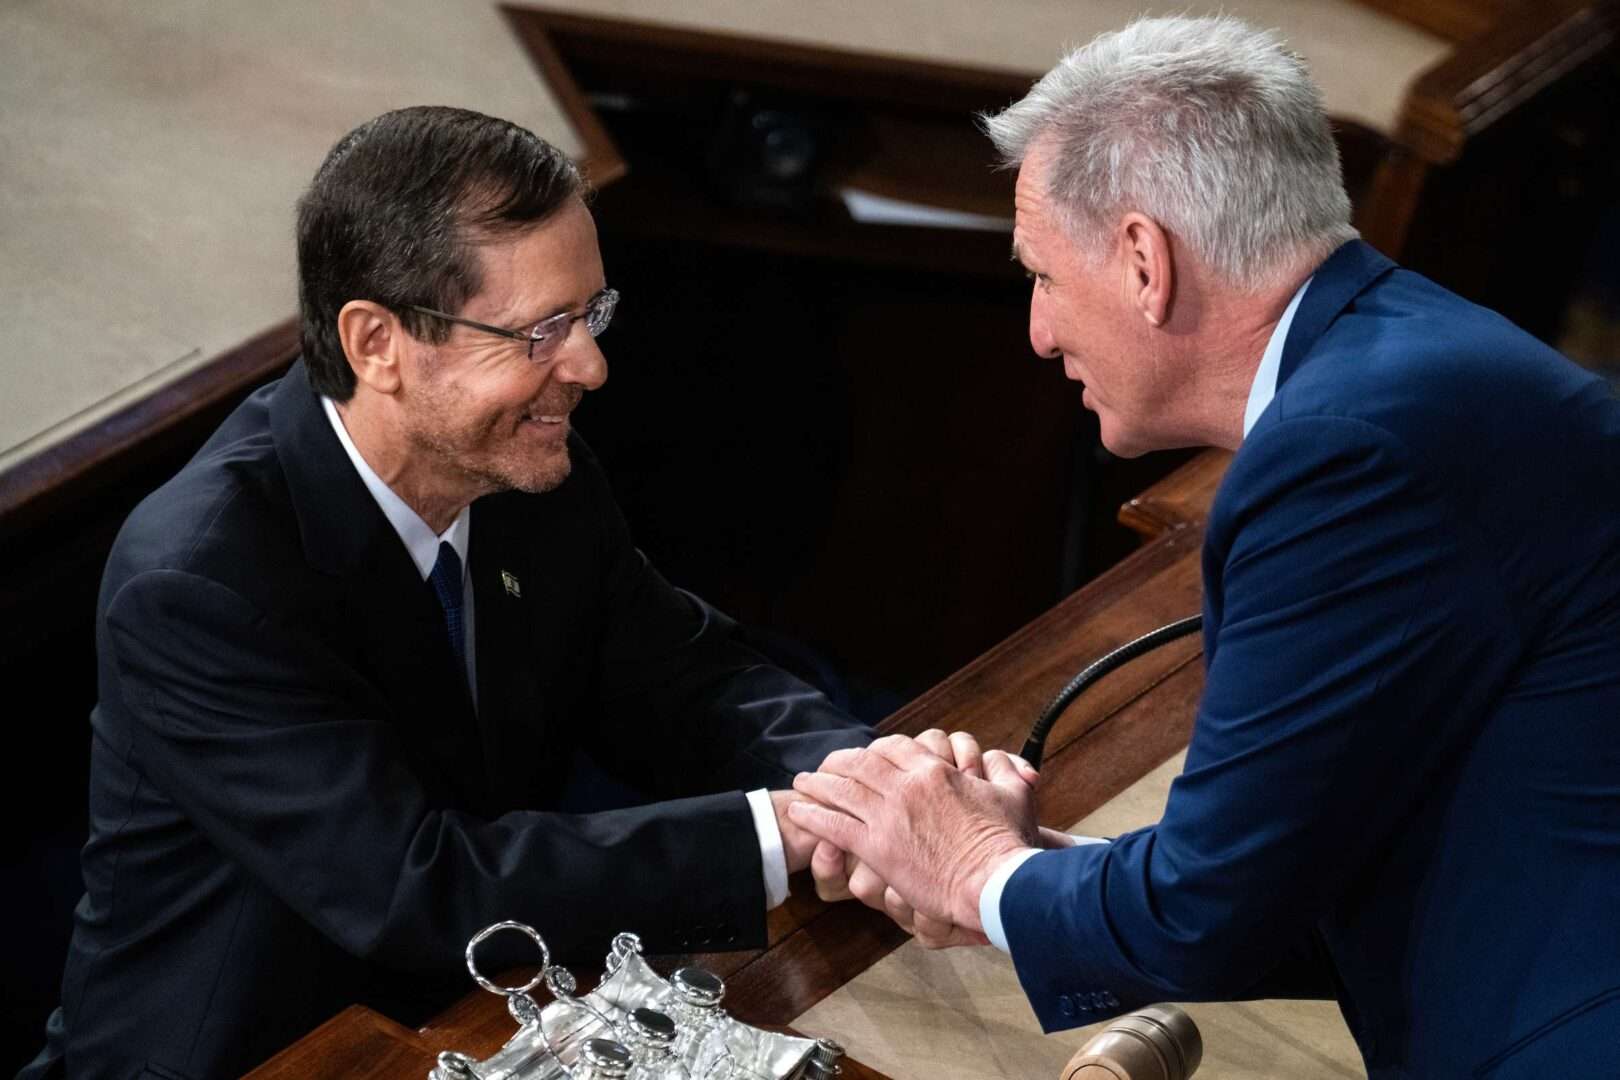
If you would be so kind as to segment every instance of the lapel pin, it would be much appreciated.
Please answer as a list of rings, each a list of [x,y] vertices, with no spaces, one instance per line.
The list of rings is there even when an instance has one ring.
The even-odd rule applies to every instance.
[[[521,599],[521,587],[519,579],[509,571],[503,569],[500,573],[503,585],[507,594],[515,598]]]

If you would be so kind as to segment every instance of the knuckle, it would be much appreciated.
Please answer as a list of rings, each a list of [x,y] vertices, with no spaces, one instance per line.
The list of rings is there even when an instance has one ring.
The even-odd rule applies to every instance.
[[[851,762],[857,758],[861,751],[854,748],[844,748],[829,753],[820,766],[822,770],[845,767]]]

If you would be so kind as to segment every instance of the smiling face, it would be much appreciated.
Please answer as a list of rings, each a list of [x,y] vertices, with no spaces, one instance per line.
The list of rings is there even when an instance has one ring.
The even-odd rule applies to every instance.
[[[1083,404],[1099,416],[1101,441],[1112,452],[1125,458],[1183,443],[1167,428],[1171,365],[1161,362],[1162,341],[1132,299],[1133,272],[1119,237],[1111,235],[1102,257],[1093,261],[1080,252],[1047,194],[1047,154],[1038,143],[1024,160],[1015,187],[1014,253],[1033,279],[1029,330],[1032,347],[1042,357],[1062,360],[1066,377],[1084,384]]]
[[[531,362],[526,344],[454,324],[444,344],[410,341],[400,369],[399,429],[407,448],[408,468],[436,498],[465,505],[483,494],[512,489],[535,493],[555,489],[569,475],[568,418],[587,390],[599,388],[607,377],[606,360],[580,319],[571,324],[566,338],[549,361]],[[478,250],[484,286],[456,315],[493,326],[520,329],[562,312],[578,310],[606,284],[594,223],[587,208],[577,198],[530,230],[483,244]]]

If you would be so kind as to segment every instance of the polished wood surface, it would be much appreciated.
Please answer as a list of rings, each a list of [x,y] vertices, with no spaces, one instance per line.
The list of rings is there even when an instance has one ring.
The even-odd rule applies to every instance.
[[[1203,531],[1192,524],[1166,533],[895,714],[883,729],[912,734],[934,727],[971,730],[985,746],[1017,751],[1039,709],[1086,663],[1135,636],[1198,610],[1201,585],[1197,560]],[[1048,741],[1039,811],[1044,824],[1063,828],[1100,806],[1186,744],[1203,682],[1200,643],[1194,638],[1176,642],[1110,675],[1077,701],[1056,726]],[[902,943],[906,936],[882,915],[855,903],[825,904],[816,898],[805,874],[796,876],[790,901],[768,919],[769,947],[751,952],[655,958],[655,965],[664,971],[694,959],[727,979],[727,1007],[742,1020],[763,1026],[783,1026]],[[410,1031],[363,1009],[350,1009],[250,1074],[259,1080],[383,1075],[381,1060],[395,1076],[430,1067],[437,1052],[452,1049],[482,1057],[496,1050],[514,1030],[500,998],[474,991],[419,1031]],[[845,1066],[849,1076],[867,1075]]]
[[[1613,48],[1620,29],[1615,3],[1586,0],[1536,0],[1532,3],[1503,4],[1501,15],[1444,62],[1423,75],[1410,90],[1396,139],[1424,160],[1438,165],[1457,160],[1469,138],[1475,137],[1581,67]]]
[[[1613,65],[1620,34],[1620,6],[1610,0],[1478,0],[1440,5],[1444,20],[1461,41],[1451,55],[1419,77],[1407,94],[1395,134],[1363,200],[1356,206],[1355,223],[1367,241],[1394,258],[1401,259],[1424,204],[1420,198],[1431,170],[1458,164],[1469,145],[1490,133],[1513,130],[1515,122],[1538,123],[1534,106],[1587,71]],[[1375,5],[1405,17],[1426,6],[1399,0],[1386,0]]]
[[[1202,452],[1180,468],[1121,506],[1118,516],[1120,522],[1148,540],[1175,530],[1204,524],[1216,491],[1233,456],[1231,451],[1212,448]]]

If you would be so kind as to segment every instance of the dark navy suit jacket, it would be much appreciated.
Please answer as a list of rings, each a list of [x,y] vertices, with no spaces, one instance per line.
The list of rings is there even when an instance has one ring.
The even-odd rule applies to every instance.
[[[1241,445],[1213,505],[1204,548],[1206,685],[1185,765],[1160,823],[1102,845],[1036,855],[1010,877],[1000,908],[1019,978],[1047,1029],[1082,1025],[1153,1001],[1336,995],[1373,1077],[1620,1076],[1620,404],[1610,387],[1507,323],[1353,241],[1319,267],[1288,334],[1275,398]]]
[[[635,930],[653,953],[763,945],[765,905],[758,844],[744,790],[784,786],[835,748],[864,744],[871,736],[815,692],[736,643],[727,618],[667,584],[632,545],[601,471],[583,443],[573,438],[574,474],[553,493],[492,495],[473,504],[469,568],[475,600],[479,708],[474,712],[435,597],[351,465],[298,364],[286,378],[250,397],[178,476],[141,504],[119,535],[104,578],[98,622],[100,700],[92,718],[91,835],[82,859],[86,882],[49,1047],[25,1077],[63,1066],[69,1077],[236,1077],[348,1004],[365,1001],[409,1022],[471,988],[461,955],[471,934],[501,918],[532,923],[561,957],[599,965],[614,932]],[[588,815],[550,812],[577,747],[660,803]],[[484,961],[489,972],[536,958],[495,938]]]

